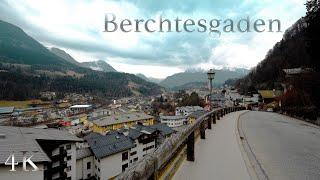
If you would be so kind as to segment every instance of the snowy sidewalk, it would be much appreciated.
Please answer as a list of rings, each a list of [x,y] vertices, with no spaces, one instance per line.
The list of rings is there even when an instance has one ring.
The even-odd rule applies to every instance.
[[[243,158],[240,149],[237,138],[237,120],[240,114],[244,113],[246,111],[233,112],[235,113],[228,114],[219,120],[217,120],[217,124],[213,125],[213,130],[206,129],[206,140],[199,139],[196,141],[195,148],[195,162],[184,161],[172,179],[183,180],[251,180],[248,172]]]

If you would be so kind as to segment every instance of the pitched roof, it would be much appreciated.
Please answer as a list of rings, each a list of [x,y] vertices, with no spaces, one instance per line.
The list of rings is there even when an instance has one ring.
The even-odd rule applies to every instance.
[[[82,141],[82,139],[76,137],[65,131],[53,129],[44,129],[30,128],[18,127],[4,126],[0,126],[0,163],[4,163],[11,154],[14,153],[16,162],[17,161],[21,163],[25,152],[25,155],[33,155],[32,159],[34,163],[35,162],[41,162],[50,161],[49,157],[46,154],[36,140],[54,140],[59,141],[57,140],[74,141]]]
[[[184,116],[160,116],[160,119],[166,119],[173,120],[177,120],[186,119],[186,117]]]
[[[91,156],[92,154],[92,153],[90,149],[91,148],[80,148],[82,149],[77,149],[76,152],[76,158],[77,160],[80,159]]]
[[[91,133],[83,138],[89,143],[89,144],[92,151],[96,157],[100,159],[101,158],[112,155],[113,154],[127,150],[134,147],[134,144],[131,139],[120,133],[116,132],[110,132],[109,134],[103,135],[96,133]]]
[[[274,90],[260,90],[258,91],[259,93],[262,97],[262,98],[266,99],[270,99],[275,98],[281,95],[282,93],[282,91],[278,90],[272,91]]]
[[[144,133],[138,130],[130,128],[129,130],[128,128],[128,137],[129,137],[133,140],[137,139],[138,138],[142,135],[144,134]]]
[[[135,129],[143,133],[147,134],[151,134],[155,132],[157,130],[153,128],[150,127],[152,126],[146,126],[141,124],[137,124],[133,126],[132,125],[131,129]]]
[[[153,116],[148,115],[144,113],[129,113],[125,114],[115,115],[109,116],[105,116],[95,120],[93,120],[93,124],[94,123],[100,126],[105,126],[109,125],[122,123],[134,121],[145,120],[153,118]]]
[[[158,129],[156,130],[160,131],[161,134],[165,136],[166,136],[171,134],[175,131],[167,125],[162,123],[158,123],[150,126],[152,128]]]
[[[176,110],[178,110],[181,111],[179,110],[184,111],[191,111],[202,110],[203,108],[199,106],[182,106],[180,107],[176,107]]]
[[[133,140],[135,140],[141,136],[147,134],[145,135],[150,135],[158,131],[157,129],[150,126],[146,126],[141,124],[137,124],[129,128],[123,128],[119,130],[118,131],[118,132],[123,134]]]
[[[312,72],[314,70],[311,68],[303,68],[299,67],[299,68],[283,69],[284,72],[289,75],[297,75],[299,74]]]
[[[14,107],[0,107],[0,114],[4,114],[13,113]]]
[[[87,104],[83,105],[74,105],[69,108],[88,108],[92,107],[92,105],[88,105]]]

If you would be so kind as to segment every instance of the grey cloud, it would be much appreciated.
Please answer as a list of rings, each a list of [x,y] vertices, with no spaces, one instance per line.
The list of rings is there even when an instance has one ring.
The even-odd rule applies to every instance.
[[[138,50],[142,48],[126,49],[119,49],[106,42],[89,42],[82,40],[71,40],[61,36],[54,36],[49,34],[39,25],[32,24],[32,22],[27,22],[24,18],[24,14],[18,14],[13,7],[11,7],[4,1],[0,1],[0,18],[4,20],[19,26],[26,31],[29,35],[42,42],[69,49],[98,55],[105,58],[112,57],[120,57],[124,63],[133,64],[163,65],[168,66],[188,67],[208,61],[210,57],[212,49],[221,43],[218,38],[212,38],[206,33],[168,33],[160,42],[149,39],[142,39],[142,44],[152,47],[150,50]],[[242,1],[224,0],[225,1],[211,0],[206,0],[199,2],[192,0],[177,1],[169,0],[154,1],[136,0],[130,0],[124,2],[130,2],[136,6],[144,17],[152,17],[159,12],[164,12],[170,10],[179,13],[190,14],[191,18],[196,13],[201,13],[205,12],[215,14],[219,16],[225,17],[226,10],[230,11],[234,10],[239,15],[243,12],[247,11],[251,5],[241,6]],[[247,34],[233,40],[234,42],[243,43],[247,43],[255,35],[251,34]],[[87,34],[94,37],[97,33],[97,30],[88,30]],[[250,12],[254,13],[262,7],[255,3],[256,8]],[[223,57],[219,57],[216,63],[223,65]]]
[[[179,66],[181,67],[199,63],[200,61],[209,57],[211,48],[205,42],[207,39],[208,34],[186,33],[169,35],[163,39],[162,43],[152,41],[145,39],[143,42],[155,48],[147,52],[143,51],[137,51],[134,49],[128,50],[122,49],[118,49],[105,42],[88,42],[81,40],[69,40],[61,36],[53,36],[38,26],[30,24],[24,19],[22,14],[17,14],[12,7],[5,3],[1,3],[0,6],[0,11],[4,13],[0,14],[0,18],[17,25],[26,31],[29,35],[42,42],[51,44],[55,46],[62,47],[69,49],[90,53],[100,54],[101,56],[110,57],[118,57],[126,59],[124,63],[135,64],[149,64],[160,65]],[[192,47],[186,48],[181,45],[187,42]]]

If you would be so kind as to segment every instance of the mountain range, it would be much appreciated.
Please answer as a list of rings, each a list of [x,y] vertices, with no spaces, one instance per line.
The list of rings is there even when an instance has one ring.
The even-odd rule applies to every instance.
[[[188,87],[188,86],[197,84],[199,85],[208,82],[206,71],[202,70],[187,70],[187,71],[175,74],[166,78],[159,83],[161,86],[172,89],[176,89],[180,87]],[[240,78],[246,75],[249,71],[249,70],[241,68],[240,68],[232,70],[230,69],[213,70],[216,72],[213,82],[213,85],[218,86],[222,85],[225,81],[229,79]]]
[[[147,81],[159,84],[163,79],[155,78],[151,77],[147,77],[143,74],[139,73],[135,75]]]
[[[107,72],[117,72],[114,68],[105,61],[103,60],[99,60],[95,61],[83,62],[80,64],[84,67],[90,68],[90,69],[98,71]]]
[[[98,71],[107,72],[117,72],[114,68],[105,61],[103,60],[91,61],[85,62],[81,62],[81,63],[77,61],[70,55],[66,52],[65,51],[55,47],[51,47],[53,48],[50,48],[50,51],[56,55],[75,65],[87,68]]]
[[[9,23],[0,20],[0,99],[6,99],[21,100],[25,99],[38,98],[40,92],[45,91],[55,91],[59,93],[69,92],[80,93],[89,93],[109,98],[130,96],[135,95],[146,95],[159,94],[164,89],[154,83],[148,82],[132,74],[115,72],[114,68],[103,61],[99,61],[92,63],[80,63],[63,50],[56,48],[48,49],[31,37],[18,27]]]
[[[49,49],[52,53],[61,58],[62,58],[68,62],[78,66],[80,66],[80,63],[77,61],[70,55],[63,50],[60,49],[55,47],[53,47]]]

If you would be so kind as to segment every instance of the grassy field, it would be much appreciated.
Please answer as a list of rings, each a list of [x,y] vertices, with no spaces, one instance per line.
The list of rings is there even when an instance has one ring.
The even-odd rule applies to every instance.
[[[12,101],[4,100],[0,100],[0,107],[14,106],[16,108],[25,108],[30,107],[30,104],[39,103],[39,104],[43,102],[40,100],[34,100],[18,101]]]

